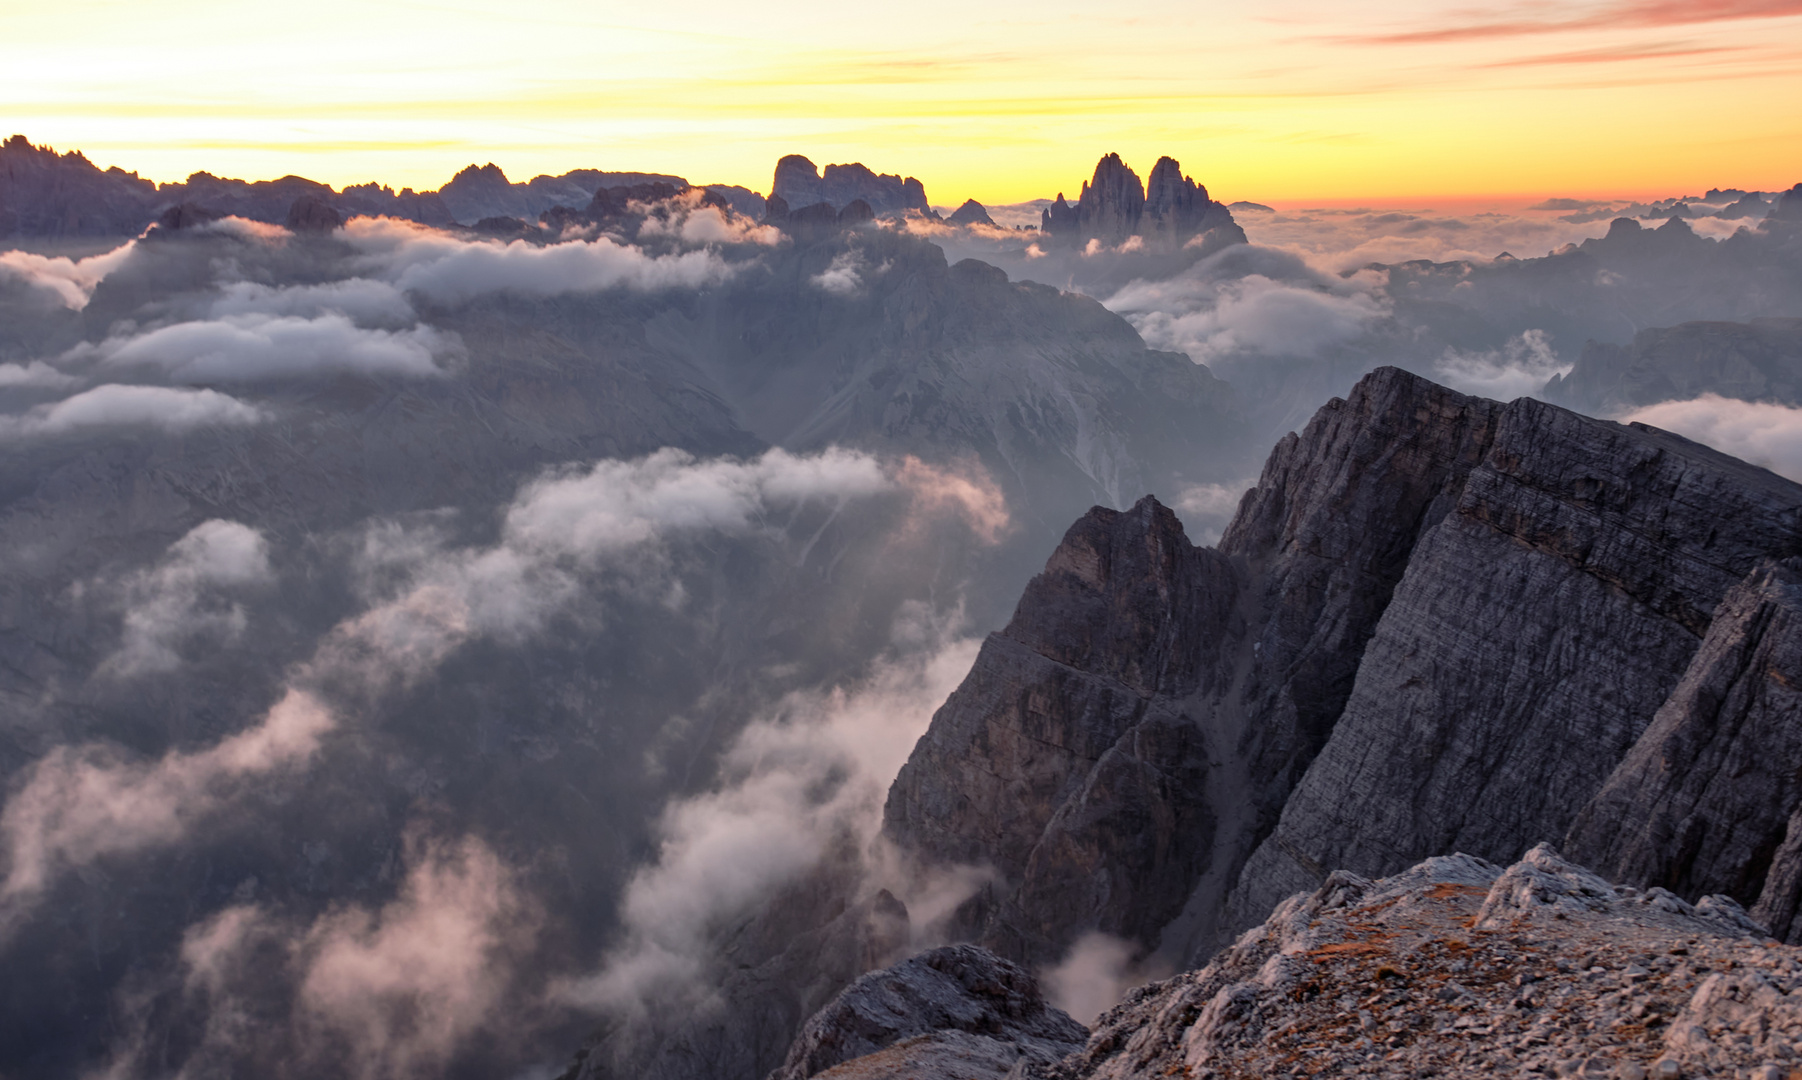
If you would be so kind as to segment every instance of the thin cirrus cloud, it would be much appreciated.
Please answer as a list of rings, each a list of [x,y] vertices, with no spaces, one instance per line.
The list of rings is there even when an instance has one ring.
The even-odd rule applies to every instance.
[[[1678,26],[1802,15],[1802,0],[1629,0],[1547,18],[1546,12],[1561,10],[1540,5],[1495,10],[1465,21],[1429,28],[1384,34],[1349,36],[1337,39],[1349,43],[1390,44],[1434,44],[1581,31]]]
[[[0,441],[65,435],[124,427],[142,427],[175,434],[205,427],[247,426],[269,418],[264,410],[218,391],[106,383],[57,402],[37,406],[23,414],[0,416]]]

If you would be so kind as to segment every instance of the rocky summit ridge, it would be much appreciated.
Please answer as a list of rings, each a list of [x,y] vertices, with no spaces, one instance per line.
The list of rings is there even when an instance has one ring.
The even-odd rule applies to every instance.
[[[912,1080],[1248,1080],[1252,1078],[1552,1076],[1636,1080],[1715,1076],[1786,1080],[1802,1074],[1802,949],[1777,944],[1729,897],[1709,895],[1693,906],[1665,890],[1613,885],[1541,844],[1506,869],[1465,854],[1436,857],[1382,880],[1336,871],[1315,890],[1289,898],[1204,967],[1137,988],[1096,1020],[1085,1041],[1053,1063],[1043,1061],[1044,1047],[999,1021],[973,1036],[960,1018],[979,1012],[1002,960],[974,947],[936,950],[864,977],[810,1021],[775,1080],[908,1077]],[[916,992],[921,967],[937,964],[929,984],[958,997],[956,973],[969,971],[963,1007],[942,1004],[915,1025],[881,1025],[871,1052],[812,1072],[795,1067],[814,1047],[862,1039],[873,1029],[859,1012],[875,987],[892,996]],[[1032,1001],[1034,990],[1016,984],[1014,996]]]
[[[1278,445],[1216,548],[1192,546],[1174,513],[1149,498],[1124,513],[1096,508],[1076,524],[922,738],[888,794],[885,831],[902,850],[931,863],[988,865],[997,879],[960,910],[961,932],[1017,961],[1055,963],[1082,934],[1099,929],[1180,965],[1197,964],[1287,896],[1316,888],[1336,868],[1375,878],[1458,849],[1503,865],[1548,836],[1634,887],[1732,895],[1786,941],[1802,939],[1796,904],[1802,854],[1802,712],[1796,704],[1802,486],[1662,431],[1587,418],[1528,398],[1505,404],[1464,396],[1397,369],[1379,369]]]

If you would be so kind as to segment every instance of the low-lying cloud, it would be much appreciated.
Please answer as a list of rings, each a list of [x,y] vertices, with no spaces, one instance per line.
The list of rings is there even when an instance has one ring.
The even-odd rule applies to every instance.
[[[102,745],[57,747],[24,771],[0,815],[0,844],[5,849],[4,878],[0,880],[0,940],[9,935],[57,874],[99,859],[178,841],[200,820],[212,816],[239,797],[246,783],[278,770],[299,768],[311,758],[335,720],[323,702],[303,690],[290,689],[255,725],[208,748],[196,751],[173,750],[152,761],[132,761],[118,748]]]
[[[60,256],[50,257],[17,250],[0,251],[0,277],[13,277],[46,294],[69,309],[80,310],[87,306],[100,282],[127,259],[135,246],[134,240],[110,251],[78,260]]]
[[[1694,399],[1665,402],[1639,408],[1618,418],[1625,422],[1639,422],[1671,431],[1802,483],[1802,409],[1772,403],[1750,402],[1707,394]]]
[[[358,326],[345,314],[327,313],[311,317],[265,314],[230,315],[216,320],[183,322],[71,350],[68,361],[93,359],[110,366],[154,366],[174,380],[188,382],[246,381],[340,371],[413,377],[442,375],[435,358],[458,352],[457,338],[424,325],[404,330],[367,329]]]
[[[232,640],[242,633],[247,621],[242,605],[229,597],[229,592],[266,583],[272,579],[267,543],[257,530],[235,522],[216,519],[201,523],[173,544],[159,565],[131,576],[120,587],[126,601],[121,646],[101,665],[101,672],[119,676],[174,670],[181,663],[178,648],[189,639],[204,636],[217,640]]]
[[[340,904],[308,924],[256,903],[232,905],[189,927],[181,943],[176,981],[180,998],[205,1017],[194,1043],[186,1049],[182,1076],[223,1074],[241,1068],[244,1059],[285,1060],[302,1074],[346,1076],[364,1080],[416,1080],[437,1076],[472,1039],[520,1039],[529,1003],[517,990],[518,962],[532,948],[543,916],[510,867],[477,837],[435,837],[416,824],[404,841],[404,876],[392,898],[378,905]],[[108,1076],[165,1075],[151,1017],[140,1007],[136,1033],[115,1053]]]
[[[457,303],[486,292],[509,290],[530,295],[558,295],[620,288],[648,291],[670,288],[695,288],[722,281],[734,272],[733,266],[709,248],[656,256],[606,236],[536,247],[523,241],[463,240],[441,232],[388,219],[354,219],[345,226],[344,237],[361,252],[360,266],[405,292],[417,291],[441,303]]]
[[[0,820],[7,872],[0,890],[0,937],[35,900],[55,873],[107,856],[173,843],[226,806],[244,778],[304,763],[343,715],[434,672],[456,648],[478,636],[517,640],[536,631],[602,570],[630,570],[620,588],[656,588],[669,582],[661,545],[683,535],[750,532],[775,512],[814,500],[837,502],[888,492],[920,492],[918,512],[956,514],[977,530],[1005,528],[1004,509],[984,500],[983,487],[912,461],[887,469],[869,454],[833,448],[807,456],[774,449],[754,459],[701,459],[671,448],[640,458],[553,470],[521,489],[505,515],[499,542],[488,546],[447,548],[438,536],[391,527],[371,529],[360,557],[372,592],[367,609],[333,627],[308,660],[291,669],[282,701],[249,729],[203,751],[171,751],[155,761],[134,761],[110,746],[61,747],[26,769]],[[118,666],[168,663],[176,638],[194,623],[202,585],[251,584],[269,572],[261,538],[233,522],[207,522],[179,541],[158,565],[141,575]]]
[[[68,374],[41,360],[35,360],[26,364],[10,363],[0,364],[0,388],[28,387],[35,388],[61,389],[77,385],[81,382],[79,378]]]
[[[1387,304],[1360,281],[1276,279],[1260,273],[1221,277],[1223,266],[1211,260],[1165,281],[1135,281],[1105,301],[1108,307],[1126,317],[1152,347],[1188,353],[1197,362],[1213,363],[1245,355],[1308,357],[1363,335],[1373,323],[1389,314]]]
[[[1510,339],[1499,350],[1465,351],[1448,348],[1434,364],[1434,376],[1447,385],[1464,392],[1503,401],[1537,394],[1554,375],[1568,374],[1572,365],[1562,360],[1552,347],[1549,335],[1541,329],[1529,329]]]
[[[211,389],[198,390],[139,385],[105,384],[55,402],[34,407],[23,414],[0,416],[0,440],[59,436],[94,430],[137,427],[177,433],[208,427],[252,426],[269,418],[263,409]]]
[[[342,280],[310,285],[272,286],[254,282],[236,281],[221,285],[219,297],[209,304],[210,316],[219,319],[248,316],[287,316],[311,320],[327,314],[342,315],[361,325],[407,325],[414,321],[416,315],[402,291],[388,282],[353,277]]]
[[[628,884],[622,906],[624,939],[594,976],[566,987],[562,995],[577,1004],[628,1019],[641,1019],[657,1006],[687,1008],[697,1005],[717,973],[716,933],[730,921],[744,918],[820,863],[835,845],[848,840],[862,853],[877,843],[883,796],[938,707],[967,674],[980,643],[958,633],[959,616],[914,604],[905,607],[893,630],[893,647],[858,684],[790,695],[744,728],[722,759],[720,779],[710,791],[669,805],[659,826],[659,853]],[[883,862],[881,855],[869,853],[871,866]]]

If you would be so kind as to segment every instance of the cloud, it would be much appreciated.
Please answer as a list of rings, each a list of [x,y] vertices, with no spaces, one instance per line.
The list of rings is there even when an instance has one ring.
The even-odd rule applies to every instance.
[[[425,325],[398,331],[359,328],[345,314],[329,313],[310,318],[267,314],[233,315],[214,320],[176,323],[132,336],[110,338],[97,345],[78,346],[67,355],[72,360],[94,358],[112,366],[149,365],[161,368],[174,379],[192,382],[241,381],[343,371],[416,377],[442,375],[434,358],[458,351],[457,339]]]
[[[917,506],[928,514],[948,509],[961,516],[980,541],[987,544],[996,544],[1011,527],[1011,520],[1001,488],[978,466],[962,467],[956,466],[934,467],[909,454],[894,472],[895,481],[910,491]]]
[[[349,906],[322,917],[301,936],[297,948],[300,968],[297,1023],[303,1033],[302,1047],[329,1047],[338,1067],[367,1080],[438,1075],[464,1042],[481,1033],[501,1035],[515,1019],[506,999],[514,975],[508,959],[525,952],[542,922],[537,906],[522,892],[511,870],[481,841],[467,836],[456,843],[411,839],[410,869],[398,896],[378,911]]]
[[[1246,491],[1255,486],[1257,477],[1252,478],[1225,484],[1198,484],[1185,487],[1178,492],[1172,507],[1178,514],[1192,543],[1210,546],[1218,541],[1235,515]]]
[[[136,242],[130,241],[110,251],[78,260],[62,257],[48,257],[18,250],[0,251],[0,277],[15,277],[33,287],[48,293],[70,310],[80,310],[86,307],[99,283],[130,256]]]
[[[24,365],[13,363],[0,364],[0,388],[22,387],[64,388],[78,384],[81,380],[65,373],[40,360],[36,360]]]
[[[712,250],[698,250],[654,256],[606,236],[536,247],[521,240],[505,244],[491,240],[471,241],[391,219],[358,219],[346,224],[344,237],[362,253],[363,266],[403,291],[418,291],[442,303],[456,303],[486,292],[507,290],[536,295],[555,295],[621,288],[648,291],[670,288],[694,288],[722,281],[735,269]]]
[[[206,427],[252,425],[268,418],[262,409],[210,389],[195,390],[133,385],[105,384],[56,402],[38,406],[21,415],[0,416],[0,440],[58,436],[87,430],[139,426],[175,433]]]
[[[1219,279],[1202,270],[1159,282],[1136,281],[1105,301],[1107,307],[1125,316],[1152,347],[1185,352],[1198,362],[1209,363],[1247,354],[1274,356],[1315,356],[1328,347],[1360,337],[1372,323],[1389,313],[1382,299],[1345,282],[1323,286],[1310,282],[1278,281],[1259,273]]]
[[[1442,44],[1451,42],[1593,30],[1619,31],[1624,28],[1662,27],[1802,15],[1802,0],[1623,0],[1619,2],[1573,9],[1549,7],[1537,3],[1473,13],[1468,21],[1431,28],[1340,39],[1346,41],[1379,44]],[[1558,16],[1546,17],[1555,10]]]
[[[1531,216],[1500,210],[1455,214],[1437,213],[1428,207],[1406,208],[1362,208],[1354,212],[1288,209],[1247,222],[1247,234],[1254,244],[1292,252],[1329,273],[1344,273],[1376,263],[1391,265],[1414,260],[1487,263],[1504,251],[1524,259],[1605,234],[1608,222],[1602,217],[1581,221]],[[1613,215],[1604,210],[1600,213],[1610,221]]]
[[[217,813],[235,799],[247,783],[279,770],[301,767],[312,757],[335,718],[321,701],[305,691],[290,689],[255,725],[202,751],[171,751],[152,761],[130,761],[117,748],[101,745],[56,748],[20,773],[0,818],[0,844],[5,852],[4,878],[0,880],[0,938],[8,935],[58,872],[105,857],[170,843],[184,836],[197,820]]]
[[[1084,1025],[1092,1025],[1101,1013],[1119,1003],[1126,990],[1150,980],[1150,976],[1139,970],[1134,947],[1124,940],[1099,932],[1089,932],[1078,939],[1060,963],[1040,973],[1040,978],[1050,1002]]]
[[[185,641],[202,634],[230,640],[243,632],[246,619],[241,605],[223,600],[220,591],[266,583],[272,578],[266,541],[257,530],[235,522],[216,519],[201,523],[173,544],[159,566],[132,576],[121,586],[127,600],[122,645],[101,665],[102,672],[118,676],[174,670],[181,662],[176,649]]]
[[[386,282],[354,277],[322,284],[274,287],[258,283],[240,281],[223,284],[220,297],[211,303],[209,313],[214,318],[259,315],[290,316],[311,319],[330,313],[344,316],[360,324],[410,324],[416,316],[401,290]]]
[[[1707,394],[1694,399],[1665,402],[1639,408],[1617,418],[1624,422],[1638,422],[1671,431],[1802,483],[1802,409],[1770,403],[1749,402]]]
[[[837,295],[852,295],[863,285],[859,272],[865,266],[861,254],[855,251],[847,251],[836,255],[826,270],[810,278],[811,283],[827,292]]]
[[[1549,335],[1542,329],[1529,329],[1509,340],[1500,349],[1484,351],[1464,351],[1448,348],[1433,366],[1434,375],[1440,381],[1460,391],[1503,401],[1538,394],[1552,376],[1567,374],[1573,365],[1562,360],[1552,348]]]
[[[517,873],[477,837],[437,838],[414,824],[403,841],[404,877],[391,899],[378,905],[342,904],[307,923],[255,904],[236,903],[190,926],[182,937],[174,983],[189,1012],[205,1018],[182,1052],[180,1078],[237,1073],[248,1060],[275,1065],[279,1074],[347,1076],[365,1080],[412,1080],[443,1075],[448,1062],[473,1039],[497,1040],[529,1038],[531,998],[518,990],[520,958],[529,954],[543,924],[542,910],[523,889]],[[146,1001],[126,1010],[137,1030],[128,1034],[114,1054],[107,1076],[167,1075],[167,999],[161,1016]]]
[[[750,243],[766,246],[776,246],[783,242],[784,235],[779,229],[759,224],[749,218],[725,212],[714,206],[701,204],[706,191],[698,188],[691,188],[653,207],[639,227],[639,236],[644,239],[674,239],[689,245],[732,244]]]
[[[939,706],[967,674],[980,643],[956,633],[962,618],[914,603],[905,607],[892,632],[893,647],[859,682],[826,690],[794,693],[745,727],[724,755],[719,780],[710,791],[672,803],[661,816],[657,857],[633,876],[622,899],[623,940],[595,975],[562,988],[564,999],[630,1020],[658,1007],[693,1007],[704,994],[718,960],[714,936],[724,925],[754,913],[783,887],[798,880],[847,837],[860,852],[876,846],[886,790]],[[917,915],[947,902],[913,904]]]

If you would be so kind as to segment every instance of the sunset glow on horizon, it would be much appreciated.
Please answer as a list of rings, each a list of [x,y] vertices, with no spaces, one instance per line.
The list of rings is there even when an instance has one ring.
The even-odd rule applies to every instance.
[[[1116,150],[1143,175],[1165,153],[1223,200],[1285,201],[1673,196],[1721,185],[1773,191],[1802,179],[1802,0],[1622,0],[1585,4],[1336,4],[1288,0],[1257,12],[1155,1],[1120,15],[1093,4],[1000,2],[976,7],[929,0],[897,16],[790,5],[724,5],[713,0],[655,9],[550,2],[536,5],[328,1],[302,9],[196,0],[158,5],[76,0],[60,6],[11,4],[0,10],[0,104],[10,133],[169,183],[198,170],[256,180],[294,173],[339,186],[369,181],[434,190],[464,165],[494,161],[515,181],[582,168],[665,172],[767,192],[775,159],[788,152],[920,177],[934,203],[1012,203],[1076,191],[1100,154]]]

